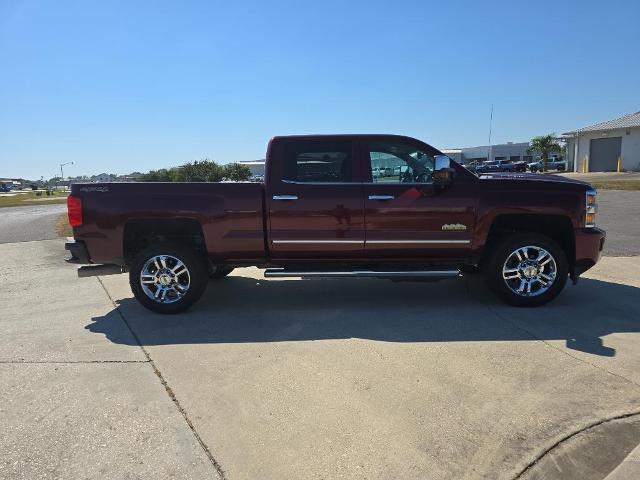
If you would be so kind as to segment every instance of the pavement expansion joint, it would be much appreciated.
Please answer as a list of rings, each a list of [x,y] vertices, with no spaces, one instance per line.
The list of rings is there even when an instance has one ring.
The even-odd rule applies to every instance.
[[[118,364],[141,363],[149,363],[149,360],[89,360],[51,361],[25,360],[0,360],[0,364]]]
[[[214,457],[211,451],[202,439],[188,415],[182,406],[160,371],[155,364],[149,353],[144,347],[140,339],[127,320],[120,308],[113,299],[99,276],[95,277],[100,284],[105,293],[126,326],[147,358],[147,362],[152,368],[170,398],[184,419],[192,433],[213,467],[220,480],[226,480],[226,475],[221,466]]]

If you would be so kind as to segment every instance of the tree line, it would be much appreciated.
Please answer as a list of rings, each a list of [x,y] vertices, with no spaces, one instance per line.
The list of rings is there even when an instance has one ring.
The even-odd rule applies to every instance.
[[[237,163],[233,163],[222,165],[208,159],[204,159],[198,161],[190,162],[180,166],[168,169],[164,169],[152,170],[147,173],[142,174],[137,180],[147,182],[218,182],[224,179],[232,181],[247,181],[251,176],[251,171],[247,166]]]

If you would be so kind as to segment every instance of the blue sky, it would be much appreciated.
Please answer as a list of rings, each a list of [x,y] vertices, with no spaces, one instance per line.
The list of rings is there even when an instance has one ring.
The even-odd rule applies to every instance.
[[[301,133],[397,133],[418,137],[440,148],[486,144],[490,104],[495,104],[493,141],[525,141],[538,134],[565,131],[640,109],[640,4],[639,0],[598,2],[380,1],[247,2],[237,1],[62,1],[0,0],[0,176],[36,178],[54,176],[60,162],[75,161],[64,171],[70,175],[140,171],[171,166],[206,157],[222,163],[263,158],[268,139],[273,135]]]

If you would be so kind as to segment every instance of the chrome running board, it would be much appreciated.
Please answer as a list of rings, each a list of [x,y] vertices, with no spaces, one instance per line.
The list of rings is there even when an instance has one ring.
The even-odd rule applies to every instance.
[[[461,271],[457,269],[443,270],[340,270],[331,270],[327,271],[313,270],[289,270],[282,268],[267,268],[264,273],[264,278],[300,277],[335,278],[371,277],[376,278],[449,278],[461,276]]]

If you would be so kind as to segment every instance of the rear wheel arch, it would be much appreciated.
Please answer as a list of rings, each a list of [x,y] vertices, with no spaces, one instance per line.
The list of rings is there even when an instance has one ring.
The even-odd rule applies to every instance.
[[[123,253],[126,265],[131,265],[138,253],[152,245],[167,242],[188,247],[206,258],[206,241],[200,224],[196,219],[190,218],[139,218],[129,220],[125,223],[123,233]]]

